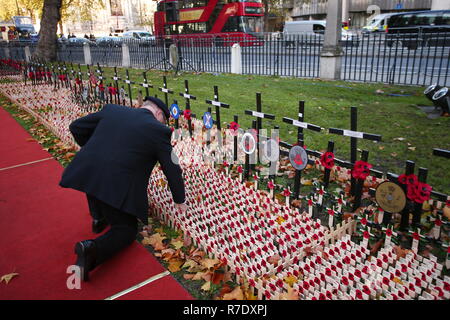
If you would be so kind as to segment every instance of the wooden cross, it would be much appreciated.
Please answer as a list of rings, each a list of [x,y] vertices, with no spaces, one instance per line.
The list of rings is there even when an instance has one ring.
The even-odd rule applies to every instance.
[[[98,62],[97,64],[97,68],[96,73],[99,73],[98,78],[100,82],[99,86],[104,84],[104,80],[108,79],[103,75],[103,71]],[[101,90],[100,95],[100,99],[103,100],[104,100],[105,95],[104,91],[102,92]]]
[[[167,88],[167,81],[166,76],[163,76],[163,88],[158,88],[159,90],[160,91],[164,93],[165,98],[165,102],[168,107],[168,94],[173,94],[173,91]]]
[[[190,107],[190,100],[196,100],[196,96],[189,94],[189,87],[188,80],[185,80],[185,88],[184,93],[179,93],[179,95],[185,98],[186,106],[186,110],[191,110]],[[192,137],[192,127],[191,120],[189,117],[188,122],[188,128],[190,136]],[[191,116],[193,116],[192,114]]]
[[[149,93],[149,88],[154,88],[152,87],[154,86],[149,83],[148,82],[146,72],[143,72],[143,76],[144,82],[139,85],[143,87],[144,89],[145,87],[146,97],[151,95]]]
[[[437,148],[434,148],[433,151],[433,155],[443,157],[449,159],[450,159],[450,150],[441,149]]]
[[[364,184],[365,179],[355,179],[355,187],[354,200],[353,211],[356,211],[361,205],[362,192]],[[369,153],[366,149],[362,151],[361,160],[365,162],[367,162],[368,161]]]
[[[220,108],[229,108],[229,104],[224,103],[219,100],[218,86],[214,86],[214,100],[205,100],[206,103],[215,106],[216,116],[217,135],[218,143],[218,147],[221,148],[223,144],[222,141],[221,123],[220,112]]]
[[[283,122],[293,125],[298,128],[297,135],[297,144],[302,147],[304,146],[303,139],[303,129],[307,129],[312,131],[321,132],[321,127],[316,125],[304,122],[304,101],[299,101],[299,105],[298,120],[295,120],[287,117],[283,117]],[[301,176],[301,171],[295,170],[293,198],[298,200],[300,192]]]
[[[392,236],[397,236],[397,233],[395,232],[393,232],[393,226],[391,225],[386,226],[388,227],[382,227],[382,229],[385,233],[385,238],[384,247],[389,247],[391,243],[391,240]]]
[[[250,110],[245,110],[245,114],[248,115],[258,118],[255,120],[257,121],[256,128],[258,134],[259,134],[261,129],[262,129],[262,119],[269,119],[273,120],[275,119],[275,115],[271,114],[267,114],[262,112],[262,110],[261,93],[256,93],[256,111]],[[258,153],[258,161],[259,159],[259,151]]]
[[[122,79],[117,75],[117,67],[114,67],[114,76],[112,78],[113,82],[114,81],[116,92],[116,103],[120,103],[119,86],[118,81]]]
[[[130,80],[129,71],[127,68],[126,73],[126,78],[127,79],[123,80],[128,86],[129,99],[130,103],[130,107],[133,107],[132,100],[132,95],[131,84],[133,84],[135,83]]]
[[[63,69],[65,77],[65,84],[66,88],[71,88],[71,85],[69,80],[68,71],[66,64],[64,62]],[[45,72],[45,69],[44,70]]]
[[[329,133],[350,137],[350,160],[353,165],[356,161],[357,157],[357,139],[362,139],[374,141],[381,141],[381,135],[373,134],[357,131],[357,107],[351,107],[351,128],[350,130],[335,128],[330,128]],[[352,176],[351,181],[351,194],[355,196],[356,181]]]

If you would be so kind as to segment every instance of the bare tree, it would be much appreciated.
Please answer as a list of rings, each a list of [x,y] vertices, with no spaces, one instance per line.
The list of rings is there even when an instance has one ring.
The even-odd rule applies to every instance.
[[[46,62],[55,61],[57,57],[57,31],[58,23],[61,18],[61,14],[62,0],[44,0],[41,24],[39,35],[39,39],[36,51],[32,57]]]

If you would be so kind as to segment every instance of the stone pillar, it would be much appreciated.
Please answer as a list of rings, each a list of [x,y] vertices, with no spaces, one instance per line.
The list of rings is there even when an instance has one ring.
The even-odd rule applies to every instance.
[[[129,51],[129,47],[126,43],[122,43],[122,67],[127,68],[129,68],[131,65],[130,55]]]
[[[340,79],[342,62],[342,49],[338,42],[341,40],[342,26],[342,0],[329,0],[328,3],[327,12],[326,27],[323,47],[321,51],[320,64],[320,78],[326,80],[336,80]]]
[[[12,56],[10,56],[10,51],[9,47],[4,47],[4,50],[5,58],[8,59]]]
[[[232,45],[231,52],[231,73],[240,74],[242,74],[242,57],[240,44],[236,43]]]
[[[85,65],[91,65],[92,63],[90,47],[89,43],[84,43],[83,46],[84,55]]]
[[[25,56],[25,60],[27,63],[31,61],[31,54],[29,46],[25,46],[24,49]]]
[[[177,66],[179,57],[178,56],[178,49],[176,45],[175,44],[171,44],[169,47],[169,60],[170,64],[171,64],[176,67]]]

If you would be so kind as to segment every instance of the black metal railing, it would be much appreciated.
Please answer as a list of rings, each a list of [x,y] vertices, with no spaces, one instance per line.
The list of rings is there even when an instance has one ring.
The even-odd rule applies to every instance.
[[[106,66],[123,66],[123,45],[127,44],[129,55],[128,65],[133,68],[222,73],[231,73],[231,60],[232,46],[238,42],[241,47],[242,74],[290,76],[291,77],[316,78],[320,77],[320,55],[324,38],[323,34],[302,34],[288,35],[281,33],[268,33],[248,38],[240,37],[224,38],[217,35],[199,35],[192,37],[155,38],[154,40],[143,40],[120,38],[109,41],[90,42],[91,63]],[[450,86],[450,28],[435,32],[425,32],[419,28],[417,32],[397,33],[391,29],[388,33],[356,34],[351,35],[342,40],[342,64],[341,79],[355,81],[428,86],[433,83]],[[83,43],[58,44],[58,60],[76,63],[85,63]],[[16,60],[25,60],[25,43],[1,44],[0,56],[6,56],[5,45],[9,50],[10,57]],[[172,44],[177,47],[170,50]],[[173,60],[174,56],[178,56],[178,60]]]
[[[404,33],[396,33],[394,29],[386,33],[377,33],[355,36],[353,41],[358,41],[359,45],[344,51],[342,79],[351,80],[367,82],[380,82],[394,84],[421,85],[429,85],[433,83],[439,83],[445,85],[450,85],[449,63],[450,49],[450,28],[439,32],[427,33],[421,31]]]

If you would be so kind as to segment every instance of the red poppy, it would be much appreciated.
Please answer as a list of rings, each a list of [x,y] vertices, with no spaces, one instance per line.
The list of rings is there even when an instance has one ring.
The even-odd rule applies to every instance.
[[[269,181],[267,185],[268,188],[270,189],[274,189],[274,185],[273,181]]]
[[[242,166],[238,166],[237,169],[238,173],[242,173],[243,171],[243,170]]]
[[[363,236],[365,239],[369,239],[370,237],[370,235],[368,231],[364,231]]]
[[[361,224],[365,226],[368,224],[366,223],[368,223],[366,218],[362,218],[361,220]]]
[[[362,293],[358,288],[356,291],[356,298],[362,300],[363,298]]]
[[[191,118],[191,110],[187,109],[185,111],[184,109],[183,116],[186,120],[190,120]]]
[[[320,162],[322,165],[323,166],[328,169],[332,169],[332,168],[334,165],[334,154],[331,152],[324,152],[321,157]]]
[[[319,300],[326,300],[326,298],[324,294],[322,293],[320,293],[319,296]]]
[[[387,229],[386,232],[386,236],[392,236],[392,234],[393,234],[391,229]]]
[[[283,196],[288,197],[290,196],[291,192],[290,193],[289,189],[284,189],[283,194]]]
[[[346,264],[350,264],[350,258],[349,257],[345,257],[343,260],[344,263]]]
[[[355,271],[355,275],[360,278],[361,278],[361,271],[357,269]]]
[[[343,276],[341,279],[342,284],[345,284],[343,285],[348,286],[349,285],[349,281],[348,281],[347,277]]]
[[[427,184],[422,182],[418,182],[414,187],[415,198],[411,200],[413,200],[417,203],[422,203],[430,199],[432,188],[431,186]]]
[[[390,279],[386,277],[383,277],[383,281],[382,279],[383,284],[387,285],[388,286],[390,282]]]
[[[361,179],[363,180],[367,178],[367,176],[369,176],[372,165],[368,163],[361,160],[360,160],[356,162],[352,171],[352,177],[356,179]]]

